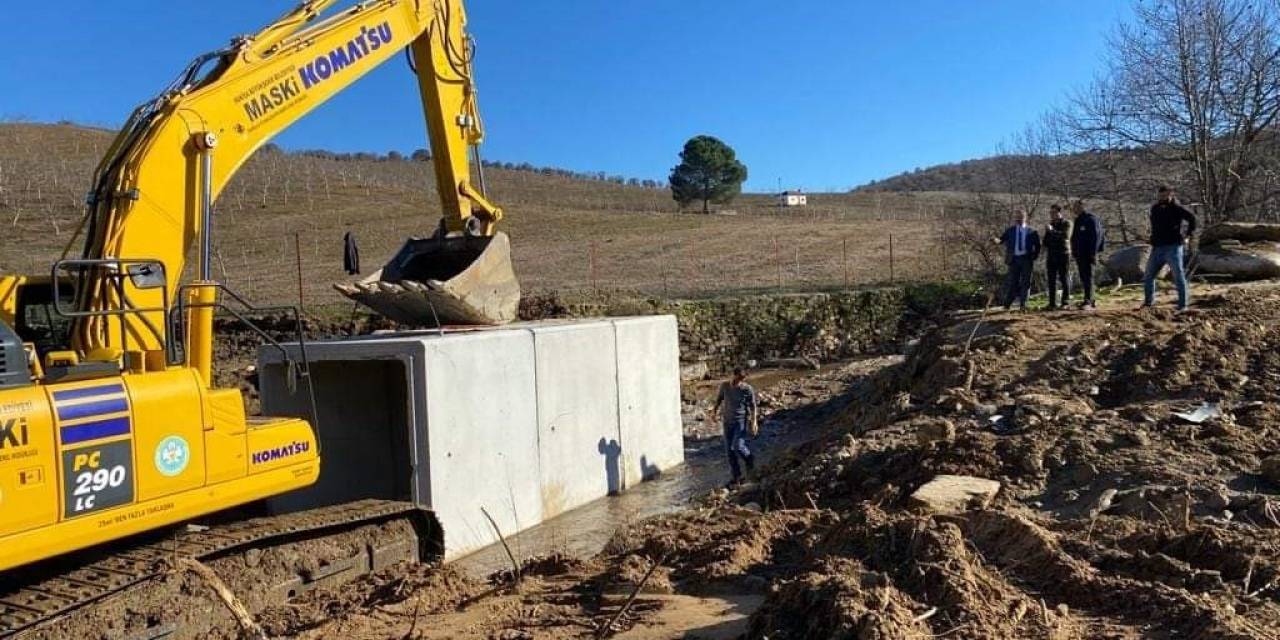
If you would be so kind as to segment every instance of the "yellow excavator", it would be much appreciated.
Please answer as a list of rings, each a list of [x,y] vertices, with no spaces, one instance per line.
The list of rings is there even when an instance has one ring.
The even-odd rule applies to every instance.
[[[235,39],[228,48],[200,56],[163,93],[135,109],[95,172],[77,242],[84,241],[81,257],[59,259],[45,275],[0,277],[0,571],[254,502],[314,483],[322,470],[315,432],[307,421],[295,418],[247,417],[240,391],[213,386],[213,318],[239,299],[210,275],[214,200],[242,164],[270,138],[380,64],[405,53],[418,78],[444,216],[432,236],[412,240],[372,279],[338,286],[346,294],[394,318],[424,324],[498,324],[512,319],[519,296],[506,236],[496,231],[503,211],[485,197],[475,150],[483,137],[472,74],[472,47],[460,0],[371,0],[325,15],[333,0],[307,1],[255,35]],[[37,604],[0,600],[0,613],[17,616]],[[197,254],[193,280],[183,282],[187,255]]]

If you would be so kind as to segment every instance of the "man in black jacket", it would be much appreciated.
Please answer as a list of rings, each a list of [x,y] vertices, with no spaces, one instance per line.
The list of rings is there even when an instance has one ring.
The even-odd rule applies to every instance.
[[[1154,305],[1155,280],[1165,264],[1171,268],[1178,296],[1178,311],[1184,311],[1190,302],[1184,264],[1184,248],[1196,230],[1197,224],[1196,217],[1177,202],[1174,190],[1166,185],[1158,188],[1158,200],[1152,207],[1150,213],[1151,239],[1151,252],[1144,277],[1144,302],[1141,308],[1148,308]],[[1183,222],[1187,224],[1184,232]]]
[[[1084,298],[1080,305],[1081,310],[1087,307],[1096,308],[1093,277],[1093,270],[1105,245],[1105,231],[1099,219],[1085,210],[1083,201],[1076,199],[1071,204],[1071,209],[1075,216],[1071,238],[1071,251],[1075,258],[1081,284],[1084,290]]]
[[[1043,243],[1046,254],[1046,265],[1048,285],[1049,310],[1067,307],[1070,296],[1070,278],[1069,274],[1071,222],[1064,217],[1061,206],[1056,203],[1050,206],[1050,220],[1045,230]],[[1059,283],[1062,288],[1061,306],[1058,304],[1057,293]]]
[[[1041,250],[1041,242],[1038,233],[1027,224],[1027,212],[1023,209],[1018,209],[1015,215],[1013,223],[995,242],[1005,246],[1005,260],[1008,268],[1004,309],[1009,310],[1016,299],[1021,309],[1025,310],[1035,262]]]

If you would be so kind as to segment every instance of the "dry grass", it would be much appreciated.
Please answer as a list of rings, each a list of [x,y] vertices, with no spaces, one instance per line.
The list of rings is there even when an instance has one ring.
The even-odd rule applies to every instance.
[[[845,285],[859,286],[890,281],[889,236],[894,239],[894,279],[930,279],[963,266],[948,255],[945,268],[940,233],[940,207],[955,199],[947,194],[814,194],[805,210],[778,210],[769,196],[745,196],[718,214],[679,213],[667,191],[492,168],[486,172],[492,195],[510,214],[504,228],[513,238],[516,268],[527,290],[555,289],[564,292],[621,291],[670,296],[703,295],[735,290],[828,288]],[[409,161],[343,161],[265,152],[248,162],[217,202],[216,271],[234,288],[263,303],[296,300],[294,234],[300,238],[307,304],[341,301],[329,284],[343,279],[341,236],[351,230],[358,238],[366,271],[376,269],[408,236],[429,234],[440,214],[429,164]],[[0,124],[0,225],[6,239],[0,247],[0,272],[45,272],[78,222],[94,165],[109,142],[110,132],[67,125]]]

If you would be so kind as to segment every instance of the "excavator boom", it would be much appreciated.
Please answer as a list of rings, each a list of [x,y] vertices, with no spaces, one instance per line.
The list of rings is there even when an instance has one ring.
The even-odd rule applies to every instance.
[[[137,355],[144,368],[154,368],[165,337],[166,321],[158,312],[104,315],[99,312],[121,308],[148,309],[184,299],[199,309],[216,296],[197,287],[178,291],[186,257],[198,245],[198,280],[211,281],[210,255],[213,202],[237,170],[264,143],[372,69],[408,49],[418,80],[444,218],[434,236],[442,245],[467,245],[462,251],[484,259],[497,283],[456,292],[445,285],[470,265],[456,259],[454,270],[397,271],[398,281],[388,286],[402,296],[406,287],[461,299],[487,296],[498,303],[463,304],[470,317],[440,317],[440,322],[497,324],[512,319],[519,295],[509,256],[476,254],[477,246],[502,251],[506,242],[491,243],[503,213],[471,182],[472,150],[484,139],[472,74],[472,47],[465,31],[465,14],[460,0],[369,0],[322,19],[330,0],[307,1],[253,36],[238,38],[229,48],[198,57],[163,94],[137,108],[112,145],[96,173],[83,232],[85,260],[148,259],[158,261],[169,280],[164,291],[143,288],[105,266],[80,267],[76,309],[91,314],[76,323],[76,349],[83,353]],[[198,352],[208,337],[201,334],[202,314],[196,312],[188,340]],[[450,263],[449,252],[417,241],[420,250],[409,258],[430,254]],[[398,319],[431,324],[431,315],[406,316],[396,304]],[[376,309],[387,309],[378,296],[362,292],[364,300]],[[403,249],[398,257],[401,265],[424,262],[406,259]]]

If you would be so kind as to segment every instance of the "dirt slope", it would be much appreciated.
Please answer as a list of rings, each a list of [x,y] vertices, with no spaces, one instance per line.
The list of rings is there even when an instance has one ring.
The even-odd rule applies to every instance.
[[[602,555],[586,563],[540,563],[536,578],[517,593],[471,585],[471,600],[413,613],[415,596],[428,603],[458,602],[456,580],[437,594],[430,585],[393,607],[325,606],[327,596],[269,617],[274,632],[285,636],[340,632],[349,637],[430,637],[431,623],[451,625],[458,638],[587,638],[609,618],[654,561],[661,561],[624,623],[625,637],[872,638],[1278,638],[1280,630],[1280,477],[1263,477],[1264,459],[1280,452],[1280,317],[1280,288],[1221,289],[1200,297],[1198,308],[1186,315],[1113,309],[1052,315],[995,314],[975,327],[976,313],[931,333],[903,364],[856,382],[839,403],[827,436],[784,457],[739,492],[711,494],[698,508],[641,522],[618,533]],[[912,504],[911,493],[938,474],[963,474],[998,480],[1003,487],[989,507],[939,515]],[[1219,401],[1223,417],[1195,425],[1175,416],[1205,401]],[[715,601],[726,616],[711,623],[694,615],[705,610]],[[689,622],[677,630],[663,625],[673,619]]]
[[[1280,485],[1259,475],[1263,459],[1280,451],[1277,396],[1280,296],[1274,289],[1235,289],[1208,297],[1194,313],[1108,311],[1100,313],[994,317],[974,333],[971,319],[931,337],[895,386],[901,395],[889,414],[865,406],[848,414],[844,426],[867,433],[802,453],[763,480],[755,498],[797,505],[810,498],[839,518],[839,525],[806,529],[816,538],[754,619],[752,637],[909,637],[948,633],[950,637],[1267,638],[1280,634]],[[910,508],[909,493],[938,474],[972,475],[1001,481],[1004,487],[990,510],[934,517]],[[1174,416],[1205,401],[1220,402],[1227,415],[1200,426]],[[955,426],[955,436],[932,441],[924,433],[946,434],[942,421]]]

